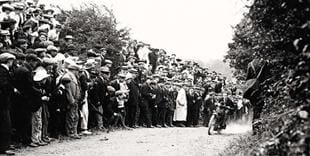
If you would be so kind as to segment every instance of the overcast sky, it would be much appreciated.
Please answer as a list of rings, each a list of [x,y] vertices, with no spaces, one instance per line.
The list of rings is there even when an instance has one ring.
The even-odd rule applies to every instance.
[[[156,48],[162,48],[171,53],[176,53],[180,58],[197,59],[207,61],[211,59],[222,59],[228,48],[227,43],[231,42],[233,31],[232,27],[241,20],[244,10],[244,4],[242,0],[156,0],[64,0],[40,0],[40,2],[45,3],[49,1],[64,8],[70,8],[71,5],[79,5],[83,3],[91,2],[99,4],[105,4],[113,9],[116,17],[121,26],[131,28],[131,36],[136,39],[149,43]]]

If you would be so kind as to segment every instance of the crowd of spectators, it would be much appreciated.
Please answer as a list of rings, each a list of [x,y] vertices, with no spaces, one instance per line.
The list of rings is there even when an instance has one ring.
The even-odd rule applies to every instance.
[[[185,61],[179,58],[174,54],[169,55],[165,50],[153,48],[147,44],[133,40],[120,51],[102,46],[98,46],[91,49],[78,50],[74,45],[74,34],[68,34],[63,38],[59,38],[62,26],[55,18],[55,11],[43,5],[37,5],[31,1],[21,2],[12,2],[8,0],[1,0],[0,27],[0,101],[0,153],[15,154],[9,150],[13,143],[17,144],[21,143],[33,147],[44,146],[51,142],[52,138],[57,138],[65,136],[75,139],[80,139],[82,135],[90,135],[95,130],[110,132],[119,127],[124,129],[163,127],[195,127],[201,124],[207,126],[209,118],[212,112],[213,99],[215,95],[231,99],[240,110],[242,103],[234,102],[241,99],[236,87],[220,74],[202,67],[192,61]],[[117,62],[110,61],[117,56],[119,58]],[[200,123],[202,117],[204,121]]]

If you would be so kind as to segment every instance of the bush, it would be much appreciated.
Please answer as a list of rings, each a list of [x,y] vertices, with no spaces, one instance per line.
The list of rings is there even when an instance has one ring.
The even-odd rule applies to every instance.
[[[230,66],[236,69],[241,75],[245,73],[248,63],[255,58],[267,60],[270,62],[270,77],[264,84],[264,92],[266,105],[263,111],[263,124],[261,128],[262,135],[267,136],[263,138],[267,141],[260,148],[253,151],[257,155],[309,155],[310,125],[309,117],[310,103],[310,51],[309,47],[310,43],[310,20],[309,16],[310,6],[310,1],[302,0],[280,0],[276,1],[270,0],[254,0],[249,11],[244,18],[235,28],[235,34],[232,43],[229,44],[229,51],[225,58],[230,61]]]

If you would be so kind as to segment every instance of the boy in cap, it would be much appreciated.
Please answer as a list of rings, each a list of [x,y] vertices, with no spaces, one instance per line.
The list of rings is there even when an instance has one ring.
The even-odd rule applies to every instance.
[[[116,127],[120,122],[120,124],[123,129],[130,130],[130,128],[125,125],[125,119],[126,115],[125,106],[125,102],[127,102],[127,98],[126,97],[125,92],[124,92],[120,90],[115,92],[115,98],[112,102],[111,100],[109,108],[110,109],[110,113],[112,113],[112,115],[110,123],[111,124],[111,120],[113,122],[112,127]],[[109,128],[108,132],[111,131],[111,125],[110,126],[109,124]]]

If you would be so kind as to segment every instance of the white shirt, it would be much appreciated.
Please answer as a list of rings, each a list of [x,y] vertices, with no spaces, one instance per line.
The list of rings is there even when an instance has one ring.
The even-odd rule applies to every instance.
[[[1,64],[1,66],[2,66],[9,71],[9,67],[5,64]]]

